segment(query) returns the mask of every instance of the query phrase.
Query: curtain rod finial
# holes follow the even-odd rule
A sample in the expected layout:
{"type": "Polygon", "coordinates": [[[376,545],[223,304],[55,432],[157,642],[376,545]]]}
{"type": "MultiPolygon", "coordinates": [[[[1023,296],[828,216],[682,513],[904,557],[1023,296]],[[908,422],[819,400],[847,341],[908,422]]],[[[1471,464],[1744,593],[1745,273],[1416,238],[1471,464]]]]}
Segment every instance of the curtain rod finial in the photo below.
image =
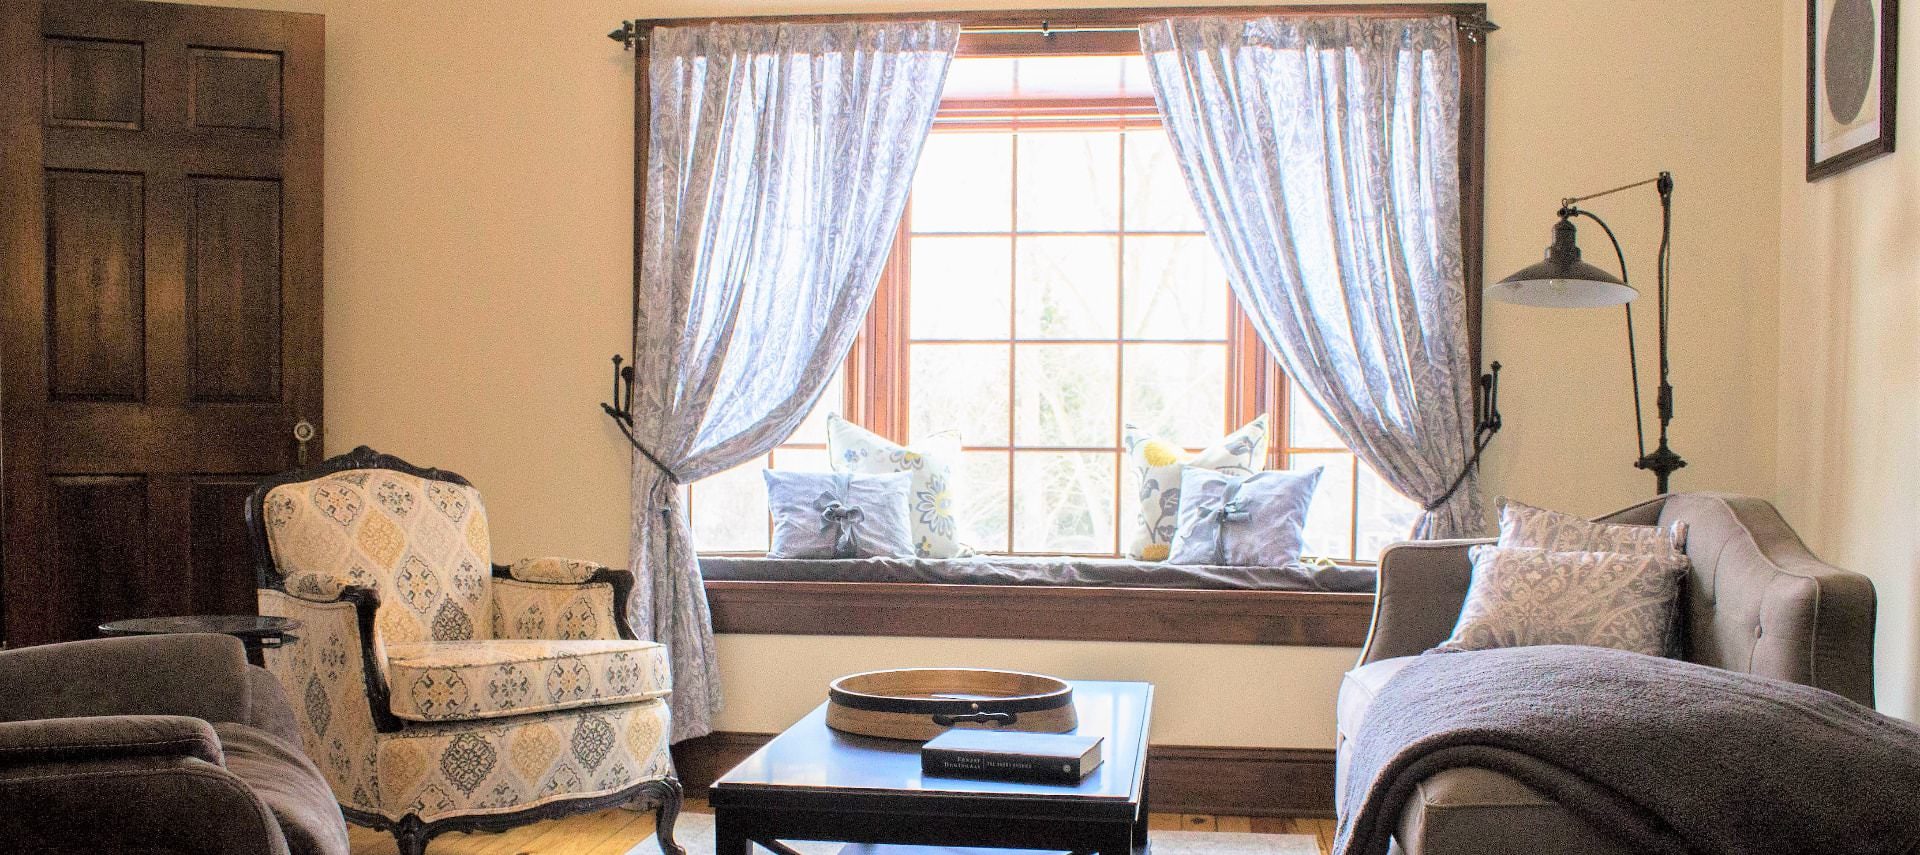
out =
{"type": "Polygon", "coordinates": [[[637,35],[634,21],[622,21],[620,27],[608,33],[608,38],[622,43],[624,50],[632,50],[637,35]]]}

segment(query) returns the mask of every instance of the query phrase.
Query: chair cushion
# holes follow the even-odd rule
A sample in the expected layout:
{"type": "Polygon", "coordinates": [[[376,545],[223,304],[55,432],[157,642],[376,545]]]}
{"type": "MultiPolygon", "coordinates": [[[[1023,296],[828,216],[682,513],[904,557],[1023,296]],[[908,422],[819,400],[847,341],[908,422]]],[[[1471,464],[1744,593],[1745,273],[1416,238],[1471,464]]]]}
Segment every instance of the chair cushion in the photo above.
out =
{"type": "Polygon", "coordinates": [[[425,722],[458,721],[492,718],[563,709],[641,701],[666,696],[672,687],[665,648],[657,643],[625,640],[489,640],[387,644],[391,711],[400,718],[425,722]]]}
{"type": "MultiPolygon", "coordinates": [[[[497,719],[429,724],[411,723],[395,733],[381,733],[373,750],[381,799],[378,812],[393,821],[412,813],[428,824],[448,817],[513,814],[557,802],[596,798],[674,774],[668,744],[670,715],[664,698],[649,701],[497,719]]],[[[561,845],[551,851],[578,851],[561,845]]]]}

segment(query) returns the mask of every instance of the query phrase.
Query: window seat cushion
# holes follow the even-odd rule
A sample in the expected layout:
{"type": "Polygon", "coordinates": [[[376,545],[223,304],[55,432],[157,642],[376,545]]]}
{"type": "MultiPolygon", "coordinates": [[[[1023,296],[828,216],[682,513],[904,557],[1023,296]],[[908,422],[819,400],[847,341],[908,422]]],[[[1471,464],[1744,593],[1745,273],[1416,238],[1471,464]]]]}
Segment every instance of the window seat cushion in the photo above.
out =
{"type": "Polygon", "coordinates": [[[1053,556],[983,555],[948,559],[863,558],[859,559],[780,559],[751,556],[702,556],[699,560],[703,576],[710,581],[877,582],[1075,587],[1079,586],[1233,590],[1266,590],[1371,593],[1375,587],[1375,569],[1365,566],[1292,564],[1280,567],[1246,567],[1199,565],[1180,565],[1124,559],[1053,556]]]}

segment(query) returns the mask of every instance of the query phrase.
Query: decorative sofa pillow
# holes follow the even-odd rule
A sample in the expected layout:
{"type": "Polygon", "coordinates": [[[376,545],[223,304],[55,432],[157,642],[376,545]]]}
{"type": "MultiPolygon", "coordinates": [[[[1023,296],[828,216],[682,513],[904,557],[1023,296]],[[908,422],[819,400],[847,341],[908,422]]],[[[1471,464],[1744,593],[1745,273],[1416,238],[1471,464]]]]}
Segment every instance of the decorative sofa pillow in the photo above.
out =
{"type": "Polygon", "coordinates": [[[1131,558],[1153,561],[1165,560],[1170,553],[1172,541],[1178,529],[1182,467],[1194,467],[1234,476],[1249,476],[1262,469],[1268,446],[1268,416],[1263,415],[1189,458],[1179,445],[1152,435],[1130,424],[1125,426],[1124,444],[1128,458],[1138,477],[1139,509],[1126,555],[1131,558]]]}
{"type": "Polygon", "coordinates": [[[1674,649],[1675,618],[1686,560],[1678,555],[1601,552],[1553,552],[1536,548],[1481,546],[1471,550],[1472,580],[1452,636],[1435,650],[1460,651],[1557,644],[1608,647],[1661,657],[1674,649]]]}
{"type": "Polygon", "coordinates": [[[905,472],[882,475],[859,475],[765,470],[769,507],[774,524],[769,558],[821,558],[914,557],[914,552],[907,512],[912,476],[905,472]]]}
{"type": "Polygon", "coordinates": [[[1503,547],[1523,547],[1544,549],[1550,551],[1584,551],[1640,554],[1684,555],[1688,530],[1686,522],[1676,522],[1666,526],[1656,526],[1594,522],[1568,514],[1532,506],[1502,498],[1499,509],[1499,545],[1503,547]]]}
{"type": "Polygon", "coordinates": [[[1184,469],[1181,481],[1177,530],[1167,563],[1236,566],[1284,567],[1297,561],[1304,549],[1304,524],[1322,470],[1321,466],[1302,471],[1262,471],[1246,478],[1190,466],[1184,469]]]}
{"type": "Polygon", "coordinates": [[[832,468],[840,474],[884,474],[902,472],[911,473],[911,496],[907,507],[912,528],[914,551],[923,558],[952,558],[973,554],[965,544],[966,534],[955,512],[959,505],[958,480],[961,441],[957,432],[942,432],[911,446],[901,446],[848,421],[836,414],[827,416],[828,449],[832,468]]]}

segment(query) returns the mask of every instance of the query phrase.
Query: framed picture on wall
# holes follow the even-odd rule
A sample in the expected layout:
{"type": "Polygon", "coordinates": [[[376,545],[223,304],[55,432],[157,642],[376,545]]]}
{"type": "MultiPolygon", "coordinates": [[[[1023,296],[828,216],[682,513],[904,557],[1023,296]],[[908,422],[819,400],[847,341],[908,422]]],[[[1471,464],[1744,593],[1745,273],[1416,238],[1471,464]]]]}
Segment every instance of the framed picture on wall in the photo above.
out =
{"type": "Polygon", "coordinates": [[[1807,119],[1807,181],[1818,180],[1894,150],[1896,56],[1898,0],[1808,0],[1807,119]]]}

